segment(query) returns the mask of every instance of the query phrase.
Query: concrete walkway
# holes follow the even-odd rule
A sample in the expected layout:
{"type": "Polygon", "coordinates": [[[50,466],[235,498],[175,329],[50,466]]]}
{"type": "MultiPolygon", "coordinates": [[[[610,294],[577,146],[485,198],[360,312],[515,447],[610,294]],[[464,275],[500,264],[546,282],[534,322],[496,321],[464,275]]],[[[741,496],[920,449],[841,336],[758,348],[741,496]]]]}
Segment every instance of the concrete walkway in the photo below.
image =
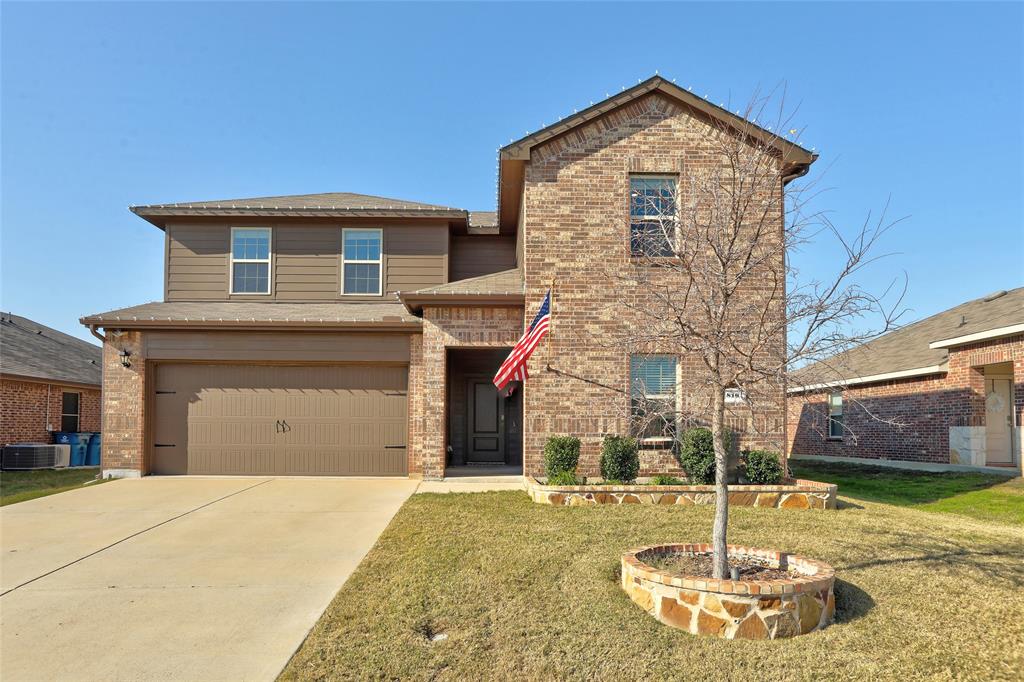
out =
{"type": "Polygon", "coordinates": [[[418,485],[406,479],[320,479],[150,478],[112,482],[0,508],[2,551],[0,569],[0,662],[3,680],[273,680],[404,501],[418,485]]]}

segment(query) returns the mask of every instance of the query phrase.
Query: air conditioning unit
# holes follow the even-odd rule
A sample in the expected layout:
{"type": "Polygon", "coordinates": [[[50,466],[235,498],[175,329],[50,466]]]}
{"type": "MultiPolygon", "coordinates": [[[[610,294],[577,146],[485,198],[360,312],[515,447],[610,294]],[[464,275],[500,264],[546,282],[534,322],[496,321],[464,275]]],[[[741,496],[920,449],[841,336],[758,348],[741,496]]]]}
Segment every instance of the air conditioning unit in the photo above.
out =
{"type": "Polygon", "coordinates": [[[16,444],[3,447],[0,465],[5,470],[24,470],[68,467],[70,463],[70,444],[30,444],[16,444]]]}

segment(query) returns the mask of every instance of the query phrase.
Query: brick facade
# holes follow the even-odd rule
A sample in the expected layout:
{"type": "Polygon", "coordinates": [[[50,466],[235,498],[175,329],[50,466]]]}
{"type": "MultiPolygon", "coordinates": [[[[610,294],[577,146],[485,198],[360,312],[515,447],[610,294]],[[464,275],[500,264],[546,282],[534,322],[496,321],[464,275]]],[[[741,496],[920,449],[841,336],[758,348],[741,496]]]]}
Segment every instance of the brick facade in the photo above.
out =
{"type": "MultiPolygon", "coordinates": [[[[542,447],[549,435],[572,434],[583,440],[579,470],[582,475],[597,475],[601,442],[605,435],[629,433],[629,350],[613,341],[625,325],[638,325],[641,319],[630,319],[622,305],[615,273],[626,279],[630,267],[628,218],[630,173],[658,173],[684,175],[689,169],[721,161],[711,140],[718,129],[666,98],[652,93],[533,150],[526,171],[523,205],[523,264],[528,304],[537,305],[553,279],[557,278],[551,333],[531,359],[531,376],[524,393],[524,471],[530,475],[543,475],[542,447]],[[544,372],[548,363],[558,372],[544,372]]],[[[761,432],[758,439],[745,439],[743,445],[761,444],[781,451],[785,425],[784,396],[781,386],[760,397],[761,432]]],[[[709,401],[702,393],[703,365],[699,358],[682,357],[680,377],[688,410],[696,412],[709,401]]],[[[641,475],[680,471],[671,452],[643,452],[641,475]]],[[[781,360],[782,338],[777,346],[781,360]]]]}
{"type": "Polygon", "coordinates": [[[18,380],[5,378],[0,381],[0,445],[29,442],[38,443],[52,443],[51,430],[57,431],[61,429],[62,392],[80,393],[79,412],[79,431],[100,432],[100,390],[64,385],[66,384],[18,380]]]}
{"type": "Polygon", "coordinates": [[[523,332],[523,309],[519,307],[457,307],[425,306],[423,312],[423,332],[420,338],[413,337],[409,379],[409,475],[431,479],[442,478],[445,470],[447,439],[447,349],[496,348],[513,346],[523,332]]]}
{"type": "Polygon", "coordinates": [[[103,371],[104,381],[103,404],[103,433],[101,463],[103,475],[122,476],[142,475],[147,473],[145,419],[145,398],[147,371],[145,359],[142,353],[142,332],[123,332],[119,338],[109,334],[103,348],[103,371]],[[131,354],[129,360],[131,367],[123,367],[120,355],[121,350],[128,350],[131,354]]]}
{"type": "Polygon", "coordinates": [[[827,439],[827,391],[790,396],[788,410],[789,452],[795,454],[883,459],[940,464],[967,464],[950,444],[950,437],[960,428],[985,427],[984,365],[1012,362],[1014,377],[1014,424],[1020,426],[1024,413],[1024,335],[957,347],[950,350],[947,372],[923,377],[901,379],[845,388],[842,392],[844,396],[843,416],[847,429],[843,440],[827,439]],[[884,420],[897,420],[901,426],[889,424],[884,420]]]}

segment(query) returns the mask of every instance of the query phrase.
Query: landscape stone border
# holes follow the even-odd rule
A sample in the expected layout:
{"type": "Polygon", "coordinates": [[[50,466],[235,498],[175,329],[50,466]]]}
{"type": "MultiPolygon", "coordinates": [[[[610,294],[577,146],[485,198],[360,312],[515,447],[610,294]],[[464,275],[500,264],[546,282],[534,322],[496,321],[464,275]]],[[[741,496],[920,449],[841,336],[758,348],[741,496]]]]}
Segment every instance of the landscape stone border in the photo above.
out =
{"type": "MultiPolygon", "coordinates": [[[[533,477],[526,476],[527,490],[533,502],[558,506],[585,506],[601,504],[621,504],[692,505],[709,505],[715,502],[714,485],[597,485],[551,486],[541,483],[533,477]]],[[[837,485],[799,479],[788,479],[779,484],[767,485],[729,485],[729,505],[734,506],[747,506],[792,509],[836,509],[837,485]]]]}
{"type": "Polygon", "coordinates": [[[627,551],[621,558],[621,586],[634,602],[662,623],[695,634],[715,636],[728,639],[775,639],[792,637],[824,628],[833,621],[835,610],[834,584],[835,570],[825,563],[782,552],[729,545],[728,554],[731,559],[756,558],[775,568],[787,567],[794,575],[786,579],[750,581],[716,580],[680,575],[654,568],[643,560],[658,554],[676,553],[709,554],[713,551],[709,544],[662,544],[627,551]]]}

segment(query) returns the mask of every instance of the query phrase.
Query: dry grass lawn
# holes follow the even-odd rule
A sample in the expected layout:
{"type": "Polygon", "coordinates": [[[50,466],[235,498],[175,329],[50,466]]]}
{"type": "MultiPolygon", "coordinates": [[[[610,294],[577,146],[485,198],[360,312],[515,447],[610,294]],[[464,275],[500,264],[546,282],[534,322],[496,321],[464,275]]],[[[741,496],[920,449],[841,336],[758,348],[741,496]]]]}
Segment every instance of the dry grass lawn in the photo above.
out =
{"type": "Polygon", "coordinates": [[[844,500],[836,511],[799,511],[747,508],[731,510],[731,543],[778,548],[825,560],[837,568],[837,622],[826,630],[790,640],[770,642],[728,641],[695,637],[659,624],[630,601],[617,585],[620,552],[647,543],[703,540],[711,533],[712,507],[623,507],[555,508],[532,504],[521,491],[474,494],[416,495],[409,500],[322,617],[283,675],[284,679],[704,679],[729,680],[836,679],[1022,679],[1024,653],[1024,528],[872,502],[844,500]]]}

